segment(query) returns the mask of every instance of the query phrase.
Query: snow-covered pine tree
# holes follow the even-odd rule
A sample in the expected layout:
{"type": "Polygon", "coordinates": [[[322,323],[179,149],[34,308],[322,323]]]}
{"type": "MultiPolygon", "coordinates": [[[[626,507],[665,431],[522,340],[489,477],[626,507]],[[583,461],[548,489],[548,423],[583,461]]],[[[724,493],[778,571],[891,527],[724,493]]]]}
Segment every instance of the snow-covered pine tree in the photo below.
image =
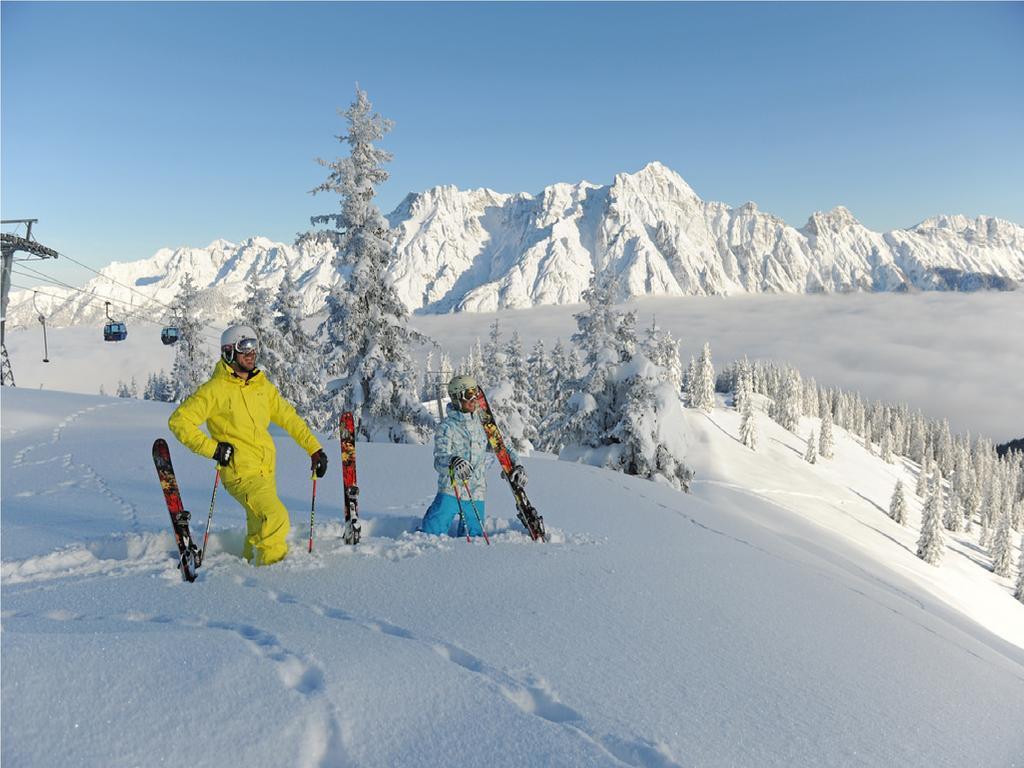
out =
{"type": "Polygon", "coordinates": [[[560,451],[565,443],[561,430],[564,426],[563,414],[573,391],[572,383],[582,378],[582,364],[575,348],[566,348],[559,337],[552,350],[548,388],[550,392],[550,402],[539,407],[540,422],[541,450],[556,453],[560,451]]]}
{"type": "Polygon", "coordinates": [[[588,308],[575,315],[578,329],[571,339],[584,353],[584,372],[581,377],[568,383],[571,393],[559,421],[558,432],[565,446],[595,447],[608,444],[610,430],[619,422],[617,382],[612,369],[632,358],[636,345],[634,331],[635,313],[624,313],[615,309],[612,304],[614,287],[610,276],[598,274],[592,278],[589,288],[582,294],[588,308]]]}
{"type": "Polygon", "coordinates": [[[373,201],[377,187],[389,178],[384,166],[392,156],[374,145],[392,128],[392,122],[375,113],[365,91],[357,87],[355,100],[344,114],[349,130],[338,139],[350,146],[350,155],[333,161],[317,160],[330,171],[327,179],[312,191],[336,193],[340,199],[340,212],[311,217],[311,223],[334,225],[325,235],[338,247],[332,265],[345,279],[329,291],[326,300],[326,315],[316,334],[327,379],[332,380],[321,406],[319,426],[336,432],[340,412],[353,411],[359,436],[368,441],[424,442],[432,430],[435,421],[420,403],[409,346],[423,337],[409,329],[406,310],[387,272],[395,259],[389,226],[373,201]]]}
{"type": "Polygon", "coordinates": [[[1000,514],[991,548],[992,570],[997,576],[1006,577],[1011,576],[1012,562],[1012,545],[1010,516],[1005,508],[1000,514]]]}
{"type": "Polygon", "coordinates": [[[804,456],[804,460],[811,464],[816,464],[817,454],[816,438],[813,428],[808,437],[804,456]]]}
{"type": "Polygon", "coordinates": [[[1018,561],[1018,572],[1014,595],[1017,600],[1024,604],[1024,536],[1022,536],[1020,543],[1020,553],[1018,561]]]}
{"type": "Polygon", "coordinates": [[[693,474],[681,459],[687,448],[683,436],[685,430],[678,388],[671,381],[665,370],[651,362],[645,355],[637,353],[627,362],[613,368],[613,379],[617,379],[619,421],[610,430],[606,440],[587,456],[575,456],[599,465],[611,467],[625,473],[666,483],[678,490],[688,491],[693,474]]]}
{"type": "Polygon", "coordinates": [[[821,430],[819,438],[819,454],[824,458],[828,459],[834,456],[833,420],[832,416],[831,397],[821,408],[822,415],[821,426],[821,430]]]}
{"type": "Polygon", "coordinates": [[[804,381],[801,399],[803,415],[814,418],[819,416],[817,393],[817,383],[813,377],[808,380],[804,381]]]}
{"type": "Polygon", "coordinates": [[[543,339],[537,339],[527,360],[527,374],[529,389],[529,399],[535,422],[535,426],[539,429],[542,416],[550,406],[552,401],[551,364],[546,351],[543,339]]]}
{"type": "Polygon", "coordinates": [[[715,373],[711,358],[710,345],[706,342],[703,347],[700,357],[694,365],[687,400],[690,406],[708,413],[713,410],[715,403],[715,373]]]}
{"type": "MultiPolygon", "coordinates": [[[[504,348],[493,355],[501,358],[501,364],[494,369],[503,373],[504,378],[487,391],[488,400],[500,423],[503,436],[510,443],[515,451],[522,454],[533,450],[537,436],[537,431],[533,421],[533,411],[531,407],[528,376],[521,341],[517,331],[513,331],[511,338],[504,348]]],[[[493,336],[491,341],[498,341],[493,336]]]]}
{"type": "Polygon", "coordinates": [[[937,471],[922,513],[921,529],[917,549],[917,556],[932,565],[937,565],[944,554],[944,538],[941,519],[942,515],[942,496],[941,477],[937,471]]]}
{"type": "Polygon", "coordinates": [[[893,520],[901,525],[906,525],[906,504],[902,481],[898,479],[890,502],[889,515],[893,520]]]}
{"type": "Polygon", "coordinates": [[[889,464],[893,464],[892,439],[891,433],[888,426],[884,426],[883,431],[880,452],[882,460],[889,464]]]}
{"type": "Polygon", "coordinates": [[[802,386],[800,374],[795,368],[789,367],[775,395],[774,405],[772,411],[775,420],[786,429],[795,433],[799,427],[799,421],[802,411],[802,386]]]}
{"type": "Polygon", "coordinates": [[[963,515],[960,506],[960,499],[954,487],[950,487],[949,491],[945,496],[945,508],[943,518],[943,524],[946,529],[952,532],[960,532],[963,527],[963,515]]]}
{"type": "Polygon", "coordinates": [[[693,384],[697,377],[697,362],[695,357],[691,355],[689,362],[683,374],[682,387],[684,395],[683,399],[686,405],[691,408],[696,407],[692,399],[693,384]]]}
{"type": "Polygon", "coordinates": [[[915,494],[919,497],[923,497],[928,493],[929,483],[932,469],[930,457],[925,455],[924,463],[921,466],[917,477],[917,481],[915,489],[915,494]]]}
{"type": "Polygon", "coordinates": [[[508,380],[509,374],[507,369],[506,352],[502,339],[498,318],[495,318],[489,329],[489,338],[487,343],[483,348],[482,363],[480,373],[480,377],[488,388],[488,396],[490,401],[490,391],[508,380]]]}
{"type": "Polygon", "coordinates": [[[130,390],[129,389],[129,385],[122,380],[119,380],[116,390],[116,396],[120,398],[131,398],[130,390]]]}
{"type": "Polygon", "coordinates": [[[743,371],[739,391],[743,393],[741,399],[742,404],[741,409],[740,439],[743,444],[752,450],[756,450],[757,436],[756,423],[754,413],[751,374],[747,371],[743,371]]]}
{"type": "Polygon", "coordinates": [[[322,398],[323,386],[319,353],[315,342],[304,327],[303,295],[287,271],[275,295],[271,308],[274,333],[268,354],[277,385],[281,393],[296,409],[303,418],[315,422],[322,398]]]}
{"type": "Polygon", "coordinates": [[[180,337],[174,346],[175,354],[167,394],[170,400],[180,402],[189,396],[203,383],[209,378],[214,359],[207,355],[202,340],[204,304],[190,274],[186,272],[173,302],[175,307],[175,318],[180,337]]]}
{"type": "Polygon", "coordinates": [[[168,377],[163,368],[158,373],[150,375],[143,393],[143,399],[162,402],[169,402],[173,401],[169,390],[170,386],[168,377]]]}
{"type": "Polygon", "coordinates": [[[679,355],[678,342],[669,331],[660,329],[652,318],[652,324],[645,332],[645,336],[642,347],[647,358],[656,365],[663,369],[666,379],[677,391],[681,392],[683,376],[682,364],[679,355]]]}
{"type": "Polygon", "coordinates": [[[913,416],[910,421],[908,445],[908,456],[914,461],[923,465],[926,451],[926,441],[925,422],[923,416],[919,410],[913,416]]]}

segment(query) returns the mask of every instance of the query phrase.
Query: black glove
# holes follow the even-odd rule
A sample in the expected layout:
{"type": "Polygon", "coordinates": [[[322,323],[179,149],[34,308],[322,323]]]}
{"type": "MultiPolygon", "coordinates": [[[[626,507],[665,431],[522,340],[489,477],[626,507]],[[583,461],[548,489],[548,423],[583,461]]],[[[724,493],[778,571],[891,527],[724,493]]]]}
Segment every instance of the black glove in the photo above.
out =
{"type": "Polygon", "coordinates": [[[235,448],[232,444],[225,442],[219,442],[214,453],[212,458],[216,460],[221,467],[226,467],[233,457],[235,448]]]}
{"type": "Polygon", "coordinates": [[[311,471],[315,473],[318,478],[323,478],[327,470],[328,462],[327,456],[322,449],[319,449],[311,455],[311,471]]]}
{"type": "Polygon", "coordinates": [[[512,469],[506,476],[513,486],[524,487],[527,483],[528,479],[526,471],[522,465],[515,465],[512,469]]]}
{"type": "Polygon", "coordinates": [[[473,471],[473,466],[466,460],[458,456],[456,456],[451,459],[449,466],[450,472],[458,479],[465,481],[470,477],[473,471]]]}

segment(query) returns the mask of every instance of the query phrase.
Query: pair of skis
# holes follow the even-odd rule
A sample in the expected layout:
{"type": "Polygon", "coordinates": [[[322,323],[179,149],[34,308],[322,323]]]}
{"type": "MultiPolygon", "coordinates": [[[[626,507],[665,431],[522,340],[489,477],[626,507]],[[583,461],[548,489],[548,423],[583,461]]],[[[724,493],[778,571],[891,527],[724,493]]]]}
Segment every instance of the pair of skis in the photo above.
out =
{"type": "MultiPolygon", "coordinates": [[[[197,547],[189,528],[190,512],[184,509],[166,440],[159,438],[153,444],[152,455],[168,511],[179,552],[178,567],[184,580],[190,582],[195,581],[205,553],[219,480],[219,470],[216,476],[202,549],[197,547]]],[[[359,543],[361,536],[361,526],[358,516],[358,492],[355,458],[355,432],[352,412],[344,412],[340,420],[345,527],[343,538],[345,544],[354,545],[359,543]]],[[[310,523],[310,537],[309,550],[312,551],[315,504],[315,480],[314,476],[314,492],[310,523]]]]}

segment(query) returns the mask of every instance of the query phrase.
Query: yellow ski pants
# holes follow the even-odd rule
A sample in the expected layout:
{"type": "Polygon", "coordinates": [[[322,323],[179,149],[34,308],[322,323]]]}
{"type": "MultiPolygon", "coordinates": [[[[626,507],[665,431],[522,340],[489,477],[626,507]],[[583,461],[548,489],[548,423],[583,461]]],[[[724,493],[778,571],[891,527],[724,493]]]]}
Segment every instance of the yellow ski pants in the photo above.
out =
{"type": "Polygon", "coordinates": [[[225,488],[245,509],[247,521],[247,533],[243,550],[243,557],[255,565],[269,565],[284,559],[288,549],[286,540],[290,527],[288,511],[277,495],[275,476],[258,474],[244,478],[237,478],[225,483],[225,488]]]}

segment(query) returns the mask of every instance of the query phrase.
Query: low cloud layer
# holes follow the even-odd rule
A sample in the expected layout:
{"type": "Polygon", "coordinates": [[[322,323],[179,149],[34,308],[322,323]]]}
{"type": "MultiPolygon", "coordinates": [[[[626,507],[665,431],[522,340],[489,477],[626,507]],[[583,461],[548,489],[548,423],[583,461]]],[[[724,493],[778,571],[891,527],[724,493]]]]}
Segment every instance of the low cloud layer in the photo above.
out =
{"type": "MultiPolygon", "coordinates": [[[[985,435],[1002,442],[1024,434],[1024,292],[986,293],[861,294],[816,296],[693,297],[645,299],[626,305],[639,310],[639,328],[648,327],[653,317],[678,338],[684,362],[707,341],[711,343],[714,362],[720,365],[744,356],[790,362],[823,385],[859,391],[868,398],[907,403],[932,418],[948,417],[954,431],[985,435]]],[[[104,344],[100,327],[49,330],[49,364],[42,363],[42,334],[39,328],[8,333],[8,346],[18,386],[95,393],[101,384],[112,394],[119,379],[136,378],[141,389],[150,372],[172,368],[173,348],[160,345],[158,327],[132,324],[126,342],[104,344]]],[[[566,343],[575,330],[575,306],[500,312],[499,316],[504,338],[518,330],[528,351],[538,337],[551,344],[560,336],[566,343]]],[[[411,324],[434,339],[458,361],[478,337],[485,342],[495,314],[464,314],[437,316],[414,316],[411,324]]],[[[417,356],[422,363],[427,349],[420,349],[417,356]]],[[[208,346],[213,367],[214,344],[208,346]]]]}

